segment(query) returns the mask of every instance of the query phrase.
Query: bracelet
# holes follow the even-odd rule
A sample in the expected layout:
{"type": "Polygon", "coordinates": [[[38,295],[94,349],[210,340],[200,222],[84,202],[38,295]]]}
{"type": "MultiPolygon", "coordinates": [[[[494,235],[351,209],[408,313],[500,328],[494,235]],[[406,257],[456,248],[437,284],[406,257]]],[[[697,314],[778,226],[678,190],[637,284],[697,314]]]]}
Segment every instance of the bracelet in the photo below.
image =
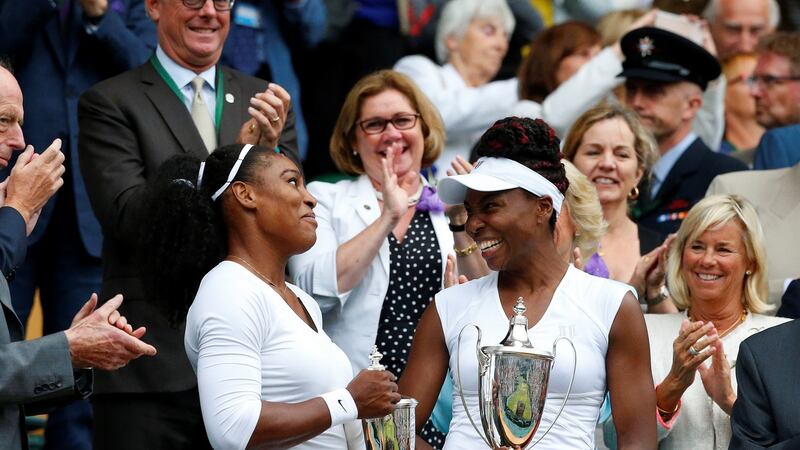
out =
{"type": "Polygon", "coordinates": [[[657,295],[652,298],[646,298],[646,302],[648,306],[654,306],[659,304],[668,298],[669,298],[670,294],[666,286],[662,284],[657,295]]]}
{"type": "Polygon", "coordinates": [[[449,222],[448,226],[450,231],[453,232],[464,232],[466,229],[465,223],[463,224],[457,225],[449,222]]]}
{"type": "Polygon", "coordinates": [[[320,395],[327,405],[331,418],[331,427],[340,425],[357,419],[358,415],[358,410],[353,398],[347,389],[343,388],[320,395]]]}
{"type": "Polygon", "coordinates": [[[474,251],[478,249],[478,244],[473,242],[473,243],[465,248],[461,249],[458,249],[458,248],[454,246],[454,250],[456,255],[459,256],[467,256],[471,255],[474,251]]]}

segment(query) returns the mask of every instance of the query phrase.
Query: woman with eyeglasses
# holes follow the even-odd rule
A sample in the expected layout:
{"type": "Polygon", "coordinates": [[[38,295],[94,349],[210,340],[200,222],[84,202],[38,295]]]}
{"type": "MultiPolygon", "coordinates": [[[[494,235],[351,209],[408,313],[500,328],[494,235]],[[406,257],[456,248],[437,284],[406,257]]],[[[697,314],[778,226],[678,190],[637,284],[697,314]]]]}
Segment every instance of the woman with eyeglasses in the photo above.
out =
{"type": "Polygon", "coordinates": [[[283,279],[289,256],[308,250],[316,239],[315,199],[307,192],[299,167],[289,158],[275,150],[249,145],[230,145],[216,149],[202,164],[192,155],[179,155],[165,162],[147,188],[145,199],[149,220],[143,230],[143,262],[149,269],[147,279],[148,297],[154,299],[174,321],[186,322],[184,345],[190,363],[196,374],[203,420],[210,444],[217,449],[270,448],[293,448],[309,450],[360,449],[365,445],[358,418],[382,417],[392,411],[399,397],[393,375],[385,371],[363,371],[354,378],[350,361],[323,330],[320,309],[309,295],[283,279]]]}
{"type": "MultiPolygon", "coordinates": [[[[383,70],[364,77],[350,91],[341,110],[331,141],[331,155],[340,170],[358,178],[334,183],[312,182],[307,189],[319,200],[315,210],[319,223],[317,243],[309,250],[290,259],[289,267],[292,278],[316,299],[323,313],[326,331],[348,356],[356,369],[367,367],[373,344],[384,355],[382,364],[399,377],[405,367],[412,337],[422,313],[433,297],[442,287],[449,253],[453,247],[453,236],[444,213],[444,207],[420,172],[432,164],[441,152],[444,141],[443,125],[435,108],[408,77],[394,71],[383,70]]],[[[425,436],[438,435],[429,426],[425,436]]],[[[439,436],[429,440],[435,444],[441,440],[439,436]]]]}

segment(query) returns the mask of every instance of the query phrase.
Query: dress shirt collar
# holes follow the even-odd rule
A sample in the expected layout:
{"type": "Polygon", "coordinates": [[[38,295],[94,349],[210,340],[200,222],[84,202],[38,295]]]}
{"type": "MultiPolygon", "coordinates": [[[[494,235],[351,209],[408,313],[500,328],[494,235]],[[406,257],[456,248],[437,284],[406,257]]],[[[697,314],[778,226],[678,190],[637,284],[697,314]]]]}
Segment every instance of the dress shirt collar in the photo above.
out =
{"type": "MultiPolygon", "coordinates": [[[[156,57],[166,71],[181,91],[187,86],[191,91],[191,82],[198,74],[180,65],[171,59],[163,50],[159,44],[156,50],[156,57]]],[[[199,74],[206,82],[212,91],[215,91],[216,73],[216,64],[214,66],[199,74]]]]}
{"type": "Polygon", "coordinates": [[[660,188],[674,165],[682,155],[697,138],[696,133],[690,132],[686,137],[660,157],[658,161],[654,164],[653,169],[652,197],[656,196],[660,188]]]}

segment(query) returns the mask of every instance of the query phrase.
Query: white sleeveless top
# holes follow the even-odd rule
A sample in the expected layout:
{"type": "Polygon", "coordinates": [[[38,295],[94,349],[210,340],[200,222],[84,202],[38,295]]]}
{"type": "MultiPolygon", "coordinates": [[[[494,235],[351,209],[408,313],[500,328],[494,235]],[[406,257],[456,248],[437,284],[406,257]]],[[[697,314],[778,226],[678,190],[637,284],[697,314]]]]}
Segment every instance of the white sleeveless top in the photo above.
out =
{"type": "MultiPolygon", "coordinates": [[[[634,289],[622,283],[589,275],[570,265],[554,294],[551,302],[539,323],[529,329],[529,337],[535,348],[553,352],[552,345],[557,337],[568,336],[576,347],[578,361],[574,384],[566,406],[550,432],[535,448],[540,449],[595,449],[594,434],[601,406],[607,389],[605,359],[608,347],[608,334],[625,293],[634,289]]],[[[456,350],[458,335],[464,326],[473,323],[482,329],[482,345],[496,345],[507,335],[509,320],[501,306],[497,287],[498,273],[493,273],[485,277],[441,291],[436,297],[436,305],[450,357],[449,366],[452,374],[456,371],[456,350]]],[[[574,358],[569,344],[562,341],[557,348],[555,362],[551,369],[547,398],[542,419],[532,443],[537,441],[552,422],[566,394],[572,372],[574,358]]],[[[478,400],[478,370],[475,345],[478,336],[473,326],[463,333],[461,348],[461,378],[466,402],[473,418],[480,428],[478,400]]],[[[453,394],[453,417],[444,450],[485,449],[486,445],[472,427],[464,411],[456,383],[453,394]]]]}

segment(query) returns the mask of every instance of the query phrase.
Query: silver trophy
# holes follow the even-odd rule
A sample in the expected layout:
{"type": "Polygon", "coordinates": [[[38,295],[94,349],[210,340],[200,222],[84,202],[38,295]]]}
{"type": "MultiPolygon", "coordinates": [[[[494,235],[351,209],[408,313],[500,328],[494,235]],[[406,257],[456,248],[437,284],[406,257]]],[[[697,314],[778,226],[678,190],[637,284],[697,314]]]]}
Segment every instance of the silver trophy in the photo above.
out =
{"type": "MultiPolygon", "coordinates": [[[[379,419],[366,419],[362,420],[363,432],[367,450],[414,450],[416,434],[415,427],[415,408],[418,402],[412,398],[402,398],[397,404],[394,412],[379,419]]],[[[366,370],[383,370],[386,368],[379,363],[382,356],[375,345],[370,356],[371,364],[366,370]]]]}
{"type": "Polygon", "coordinates": [[[560,337],[554,341],[552,353],[545,350],[534,349],[528,337],[528,323],[524,313],[527,309],[521,296],[514,308],[515,315],[510,319],[509,331],[499,346],[481,346],[481,329],[475,324],[466,325],[459,334],[457,344],[456,379],[463,407],[472,425],[478,434],[491,449],[506,447],[517,449],[525,448],[531,442],[538,428],[544,409],[550,372],[556,353],[556,346],[562,339],[569,343],[575,356],[572,375],[565,397],[552,424],[532,446],[536,445],[550,430],[562,412],[571,391],[577,363],[577,355],[573,343],[566,337],[560,337]],[[476,348],[479,372],[479,405],[483,434],[471,416],[463,394],[460,372],[460,349],[462,333],[469,327],[475,327],[479,333],[476,348]]]}

